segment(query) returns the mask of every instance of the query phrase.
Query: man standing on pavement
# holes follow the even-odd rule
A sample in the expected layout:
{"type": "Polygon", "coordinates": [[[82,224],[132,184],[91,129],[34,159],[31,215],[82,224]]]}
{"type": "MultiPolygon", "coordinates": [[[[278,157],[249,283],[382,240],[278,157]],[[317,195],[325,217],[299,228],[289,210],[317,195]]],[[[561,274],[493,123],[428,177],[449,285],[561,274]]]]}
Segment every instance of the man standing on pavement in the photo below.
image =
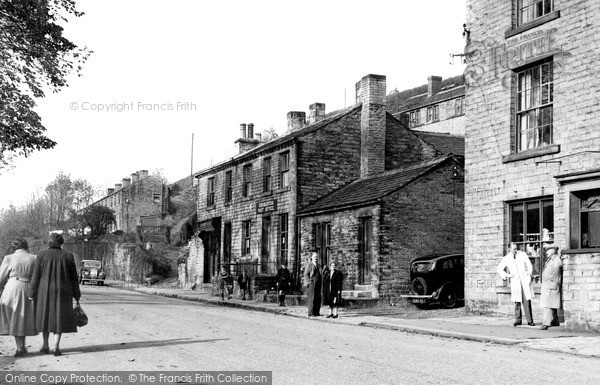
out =
{"type": "Polygon", "coordinates": [[[285,306],[285,295],[290,286],[291,280],[291,276],[290,272],[287,267],[288,263],[284,260],[282,263],[281,268],[278,269],[276,280],[277,280],[277,290],[279,306],[285,306]]]}
{"type": "Polygon", "coordinates": [[[540,304],[543,308],[543,324],[540,329],[545,331],[551,326],[559,326],[558,310],[561,306],[562,280],[562,272],[563,264],[561,257],[560,249],[555,245],[548,245],[546,251],[547,258],[542,275],[541,299],[540,304]]]}
{"type": "Polygon", "coordinates": [[[316,252],[311,252],[311,259],[305,267],[304,274],[304,286],[308,288],[307,292],[308,316],[311,317],[320,315],[321,293],[321,277],[320,268],[317,263],[318,256],[316,252]]]}
{"type": "Polygon", "coordinates": [[[531,282],[532,266],[527,254],[521,251],[517,250],[517,246],[515,242],[511,242],[509,248],[509,253],[503,257],[497,268],[497,272],[504,281],[509,277],[511,278],[511,299],[515,304],[515,319],[513,326],[521,325],[522,321],[522,307],[524,310],[529,326],[535,326],[532,316],[531,299],[533,296],[533,288],[531,282]],[[508,268],[508,273],[504,270],[508,268]]]}

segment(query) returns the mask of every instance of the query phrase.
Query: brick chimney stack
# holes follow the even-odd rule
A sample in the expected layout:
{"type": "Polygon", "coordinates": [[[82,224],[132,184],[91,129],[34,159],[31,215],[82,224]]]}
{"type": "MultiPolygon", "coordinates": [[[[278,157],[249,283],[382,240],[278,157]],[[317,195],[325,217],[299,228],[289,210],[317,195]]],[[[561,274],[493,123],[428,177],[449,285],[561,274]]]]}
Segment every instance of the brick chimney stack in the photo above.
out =
{"type": "Polygon", "coordinates": [[[441,85],[442,77],[438,76],[429,76],[428,79],[428,88],[427,97],[429,98],[438,93],[441,88],[441,85]]]}
{"type": "Polygon", "coordinates": [[[110,195],[114,193],[114,188],[108,188],[107,191],[107,195],[110,195]]]}
{"type": "Polygon", "coordinates": [[[361,177],[365,177],[385,171],[385,144],[386,122],[386,77],[382,75],[376,75],[370,74],[361,79],[359,88],[357,82],[357,100],[359,97],[362,104],[361,117],[361,177]]]}
{"type": "Polygon", "coordinates": [[[287,126],[288,132],[294,131],[299,129],[306,125],[306,113],[301,111],[291,111],[287,113],[287,126]]]}
{"type": "Polygon", "coordinates": [[[131,174],[131,183],[134,183],[138,181],[139,180],[139,176],[138,172],[136,172],[131,174]]]}
{"type": "Polygon", "coordinates": [[[118,191],[122,189],[122,184],[117,183],[116,185],[115,183],[115,191],[118,191]]]}
{"type": "Polygon", "coordinates": [[[323,103],[314,103],[309,106],[309,123],[314,123],[319,121],[323,119],[325,115],[325,104],[323,103]]]}
{"type": "Polygon", "coordinates": [[[139,178],[140,180],[145,178],[148,177],[148,170],[140,170],[139,173],[139,178]]]}
{"type": "Polygon", "coordinates": [[[130,178],[123,178],[122,180],[122,184],[123,188],[125,188],[129,187],[131,182],[130,178]]]}
{"type": "Polygon", "coordinates": [[[257,146],[261,142],[254,138],[254,123],[244,124],[243,122],[240,126],[240,138],[233,142],[238,145],[240,154],[250,150],[257,146]]]}

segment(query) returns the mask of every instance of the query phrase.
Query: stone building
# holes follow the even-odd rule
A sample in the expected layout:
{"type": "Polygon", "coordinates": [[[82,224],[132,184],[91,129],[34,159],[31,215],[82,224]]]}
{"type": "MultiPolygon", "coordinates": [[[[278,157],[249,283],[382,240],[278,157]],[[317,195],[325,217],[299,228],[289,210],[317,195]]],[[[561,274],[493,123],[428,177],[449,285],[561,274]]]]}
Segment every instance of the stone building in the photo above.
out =
{"type": "Polygon", "coordinates": [[[156,227],[160,225],[160,221],[169,212],[169,190],[168,186],[148,174],[148,170],[140,170],[140,171],[132,173],[130,178],[123,178],[121,183],[115,184],[115,188],[108,188],[105,196],[90,205],[102,205],[112,209],[115,213],[116,221],[112,226],[111,231],[121,230],[127,232],[136,232],[137,226],[156,227]]]}
{"type": "MultiPolygon", "coordinates": [[[[396,298],[410,290],[410,261],[418,256],[437,253],[445,254],[462,253],[464,246],[464,213],[463,198],[464,174],[461,162],[450,154],[406,165],[359,179],[349,184],[299,211],[301,245],[310,245],[324,256],[323,263],[337,262],[339,267],[345,274],[344,286],[350,296],[396,298]]],[[[302,247],[303,251],[311,248],[302,247]]]]}
{"type": "Polygon", "coordinates": [[[464,100],[465,90],[464,75],[459,75],[447,79],[437,76],[428,76],[428,84],[402,91],[393,91],[387,96],[388,110],[405,125],[414,130],[449,134],[465,138],[465,113],[466,105],[464,100]]]}
{"type": "Polygon", "coordinates": [[[542,270],[545,262],[543,249],[546,244],[556,244],[564,249],[563,294],[564,318],[569,329],[600,330],[600,122],[598,102],[600,87],[597,65],[599,58],[600,2],[589,0],[547,0],[541,1],[517,0],[502,2],[487,0],[468,0],[467,28],[469,32],[467,48],[466,100],[469,107],[466,126],[465,240],[466,244],[466,306],[473,311],[497,311],[511,313],[510,290],[495,272],[500,259],[507,251],[507,244],[512,241],[528,254],[533,266],[535,321],[540,321],[539,300],[542,270]]]}
{"type": "MultiPolygon", "coordinates": [[[[327,263],[326,243],[318,244],[301,242],[298,212],[343,187],[357,181],[383,173],[387,170],[403,169],[440,156],[441,152],[407,128],[386,111],[386,76],[367,75],[357,83],[357,103],[349,108],[326,114],[324,103],[311,104],[308,122],[304,112],[292,111],[288,113],[288,133],[264,144],[254,137],[252,124],[242,124],[240,129],[239,154],[228,160],[197,173],[199,193],[198,204],[198,227],[202,244],[202,252],[190,250],[191,259],[188,264],[195,267],[195,284],[209,283],[219,264],[233,265],[230,270],[239,271],[241,266],[256,266],[255,274],[274,274],[279,263],[285,259],[298,282],[301,271],[311,249],[317,249],[322,263],[327,263]]],[[[327,231],[316,226],[311,228],[311,235],[315,235],[314,231],[327,231]]],[[[352,282],[358,279],[354,273],[352,282]]]]}

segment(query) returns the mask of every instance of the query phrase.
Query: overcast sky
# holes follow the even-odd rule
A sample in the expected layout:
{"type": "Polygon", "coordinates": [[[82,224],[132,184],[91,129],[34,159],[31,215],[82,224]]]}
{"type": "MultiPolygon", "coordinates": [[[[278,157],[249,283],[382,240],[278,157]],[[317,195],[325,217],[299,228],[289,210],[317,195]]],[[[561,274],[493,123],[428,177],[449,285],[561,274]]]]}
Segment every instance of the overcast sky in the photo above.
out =
{"type": "Polygon", "coordinates": [[[410,88],[426,83],[428,75],[438,75],[444,78],[460,74],[465,70],[459,59],[451,66],[449,54],[463,52],[462,25],[465,21],[465,0],[384,1],[322,0],[285,1],[281,0],[231,0],[209,1],[187,0],[77,0],[78,8],[86,14],[64,26],[69,39],[94,51],[79,77],[72,77],[68,88],[39,100],[37,109],[51,139],[58,143],[54,149],[42,151],[16,161],[14,170],[0,173],[0,208],[22,204],[35,192],[44,188],[61,170],[73,178],[85,178],[99,190],[105,190],[137,170],[161,169],[171,183],[190,174],[191,136],[194,132],[194,170],[203,169],[236,153],[233,142],[239,138],[239,123],[254,123],[256,133],[273,126],[280,134],[285,132],[287,111],[307,111],[313,102],[325,102],[327,113],[354,103],[354,84],[367,73],[386,75],[388,92],[410,88]]]}

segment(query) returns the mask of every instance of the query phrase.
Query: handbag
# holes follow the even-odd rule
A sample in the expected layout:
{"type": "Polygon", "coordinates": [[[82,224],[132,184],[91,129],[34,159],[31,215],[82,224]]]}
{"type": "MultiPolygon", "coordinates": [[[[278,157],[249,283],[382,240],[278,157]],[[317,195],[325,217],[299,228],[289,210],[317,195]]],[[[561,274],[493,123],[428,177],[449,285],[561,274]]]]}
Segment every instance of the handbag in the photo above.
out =
{"type": "Polygon", "coordinates": [[[80,303],[77,303],[73,310],[74,312],[75,317],[76,321],[76,325],[79,327],[82,327],[88,324],[88,318],[87,316],[79,304],[80,303]]]}

